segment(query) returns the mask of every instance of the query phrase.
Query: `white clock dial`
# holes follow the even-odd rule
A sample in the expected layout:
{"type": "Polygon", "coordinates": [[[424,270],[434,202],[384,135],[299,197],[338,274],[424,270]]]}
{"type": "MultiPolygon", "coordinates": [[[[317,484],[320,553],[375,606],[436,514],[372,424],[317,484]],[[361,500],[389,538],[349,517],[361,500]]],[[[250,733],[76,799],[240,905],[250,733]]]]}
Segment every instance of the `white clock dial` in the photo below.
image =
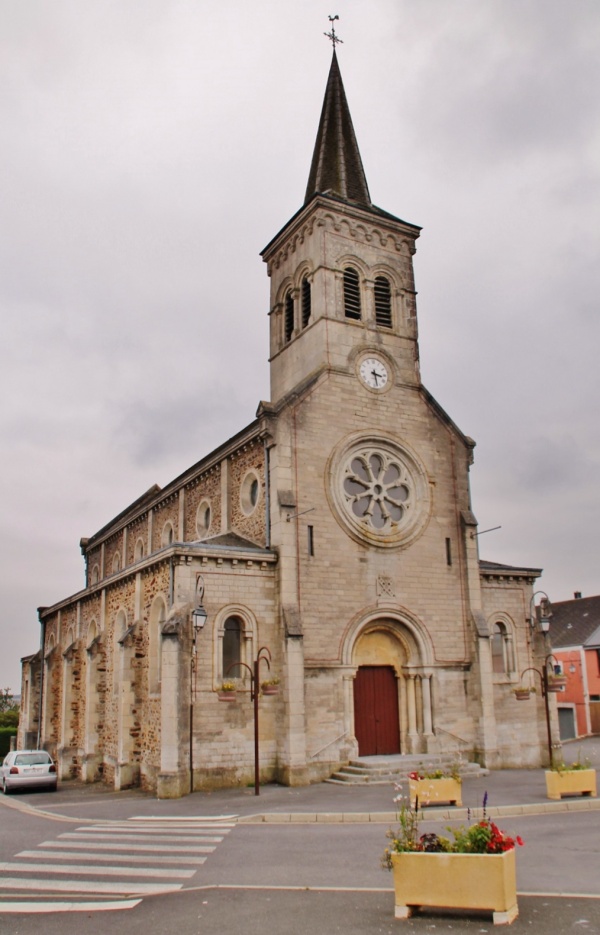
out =
{"type": "Polygon", "coordinates": [[[386,367],[382,361],[376,358],[366,358],[361,362],[359,370],[360,376],[364,383],[369,387],[373,389],[383,389],[386,385],[388,381],[388,372],[386,367]]]}

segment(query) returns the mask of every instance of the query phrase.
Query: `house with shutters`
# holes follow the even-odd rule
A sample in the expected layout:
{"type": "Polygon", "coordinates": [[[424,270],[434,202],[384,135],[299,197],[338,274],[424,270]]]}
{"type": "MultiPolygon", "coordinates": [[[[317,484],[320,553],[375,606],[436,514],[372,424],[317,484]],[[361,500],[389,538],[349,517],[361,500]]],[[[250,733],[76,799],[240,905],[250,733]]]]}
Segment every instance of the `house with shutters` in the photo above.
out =
{"type": "Polygon", "coordinates": [[[566,686],[556,697],[561,740],[567,740],[594,734],[600,734],[600,596],[583,597],[580,592],[575,592],[573,600],[552,603],[552,613],[550,619],[550,636],[553,653],[567,680],[566,686]]]}
{"type": "Polygon", "coordinates": [[[413,258],[421,229],[372,203],[334,49],[304,202],[261,252],[269,279],[270,400],[259,403],[255,420],[164,487],[154,486],[82,543],[86,588],[40,611],[40,650],[23,660],[21,744],[44,747],[57,757],[61,776],[105,781],[120,789],[137,783],[165,798],[191,790],[249,783],[254,777],[254,687],[277,678],[276,695],[260,690],[260,778],[295,785],[321,780],[357,756],[458,752],[491,768],[540,766],[547,747],[542,699],[518,705],[513,692],[523,668],[544,662],[545,644],[530,622],[529,610],[540,569],[502,565],[479,558],[476,514],[468,486],[476,443],[458,427],[421,381],[413,258]],[[231,680],[235,690],[226,701],[222,686],[231,680]]]}

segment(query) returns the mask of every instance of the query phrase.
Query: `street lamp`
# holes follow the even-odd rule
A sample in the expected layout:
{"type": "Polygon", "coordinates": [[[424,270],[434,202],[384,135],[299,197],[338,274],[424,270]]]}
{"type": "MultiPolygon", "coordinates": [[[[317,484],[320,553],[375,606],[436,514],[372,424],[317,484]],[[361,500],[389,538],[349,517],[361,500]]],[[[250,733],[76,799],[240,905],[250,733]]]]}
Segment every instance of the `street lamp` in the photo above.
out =
{"type": "Polygon", "coordinates": [[[243,662],[232,663],[227,670],[227,675],[232,668],[238,667],[244,667],[250,672],[251,686],[251,699],[254,705],[254,758],[255,780],[255,794],[257,797],[260,793],[259,768],[259,706],[258,704],[260,691],[259,670],[261,662],[266,662],[268,668],[270,671],[271,655],[270,650],[265,645],[259,649],[252,667],[243,662]]]}
{"type": "MultiPolygon", "coordinates": [[[[198,603],[191,613],[191,617],[193,637],[193,644],[190,659],[190,692],[189,715],[189,729],[190,733],[189,742],[190,784],[190,794],[193,790],[193,743],[194,721],[194,700],[196,687],[195,683],[196,673],[197,639],[206,622],[208,614],[202,603],[202,592],[197,597],[198,603]]],[[[200,585],[197,586],[199,591],[200,585]]]]}
{"type": "Polygon", "coordinates": [[[550,609],[551,603],[547,593],[541,590],[539,590],[533,593],[530,602],[530,611],[529,622],[532,633],[535,629],[535,625],[537,618],[537,610],[535,607],[535,599],[537,595],[543,595],[543,599],[540,602],[539,631],[545,635],[549,632],[550,624],[550,620],[552,613],[550,609]]]}
{"type": "MultiPolygon", "coordinates": [[[[554,655],[550,653],[545,658],[543,668],[529,667],[523,670],[520,677],[522,685],[523,676],[528,672],[534,672],[540,679],[542,696],[544,700],[547,731],[547,738],[550,769],[553,765],[553,750],[549,702],[549,694],[558,691],[566,679],[559,674],[560,664],[554,655]]],[[[516,691],[517,700],[526,700],[529,696],[529,690],[524,687],[516,691]]]]}

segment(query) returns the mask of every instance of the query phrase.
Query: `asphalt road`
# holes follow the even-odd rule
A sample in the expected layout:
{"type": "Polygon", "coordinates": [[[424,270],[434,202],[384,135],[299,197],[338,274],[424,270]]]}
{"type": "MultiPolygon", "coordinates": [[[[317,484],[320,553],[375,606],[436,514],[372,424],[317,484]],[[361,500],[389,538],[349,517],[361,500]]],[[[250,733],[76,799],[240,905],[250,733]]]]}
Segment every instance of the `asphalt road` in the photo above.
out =
{"type": "MultiPolygon", "coordinates": [[[[278,933],[368,933],[429,932],[477,933],[493,931],[490,915],[428,912],[406,921],[394,920],[392,878],[378,866],[385,841],[386,823],[324,824],[326,823],[238,824],[224,832],[177,892],[142,897],[134,909],[90,912],[84,908],[74,912],[9,914],[1,911],[1,899],[16,899],[9,886],[0,892],[0,935],[69,935],[84,932],[130,935],[139,932],[215,935],[242,932],[246,935],[272,930],[278,933]]],[[[600,860],[598,854],[600,811],[506,818],[500,826],[526,840],[517,857],[520,915],[509,931],[537,934],[600,933],[600,860]]],[[[53,796],[28,794],[0,801],[0,859],[6,866],[21,852],[31,853],[30,865],[42,863],[35,855],[45,851],[45,845],[80,846],[81,864],[91,860],[90,890],[96,880],[115,883],[86,852],[85,797],[65,799],[51,810],[63,812],[49,817],[27,810],[30,804],[51,805],[53,796]],[[69,804],[77,814],[70,818],[69,804]]],[[[110,807],[114,797],[89,797],[95,812],[103,800],[105,834],[112,836],[140,827],[129,819],[141,813],[148,820],[153,801],[130,795],[118,798],[119,808],[110,807]]],[[[194,834],[192,796],[168,820],[182,825],[178,832],[190,836],[194,834]]],[[[123,868],[136,855],[127,835],[121,846],[123,868]]],[[[44,898],[33,890],[16,897],[34,904],[44,898]]],[[[12,879],[16,872],[0,870],[3,882],[12,879]]],[[[53,880],[51,871],[38,873],[39,879],[53,880]]],[[[165,855],[165,847],[155,844],[153,854],[165,855]]],[[[112,898],[107,894],[96,899],[97,903],[112,898]]],[[[72,898],[85,898],[85,889],[72,898]]]]}

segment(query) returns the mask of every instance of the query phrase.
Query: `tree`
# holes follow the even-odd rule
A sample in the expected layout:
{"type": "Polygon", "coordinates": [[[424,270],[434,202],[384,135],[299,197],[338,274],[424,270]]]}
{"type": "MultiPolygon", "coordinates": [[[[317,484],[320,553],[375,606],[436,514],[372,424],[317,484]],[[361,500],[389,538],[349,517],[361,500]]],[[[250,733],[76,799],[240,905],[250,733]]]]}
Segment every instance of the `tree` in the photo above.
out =
{"type": "Polygon", "coordinates": [[[19,711],[19,705],[14,700],[13,694],[9,688],[0,689],[0,712],[19,711]]]}

